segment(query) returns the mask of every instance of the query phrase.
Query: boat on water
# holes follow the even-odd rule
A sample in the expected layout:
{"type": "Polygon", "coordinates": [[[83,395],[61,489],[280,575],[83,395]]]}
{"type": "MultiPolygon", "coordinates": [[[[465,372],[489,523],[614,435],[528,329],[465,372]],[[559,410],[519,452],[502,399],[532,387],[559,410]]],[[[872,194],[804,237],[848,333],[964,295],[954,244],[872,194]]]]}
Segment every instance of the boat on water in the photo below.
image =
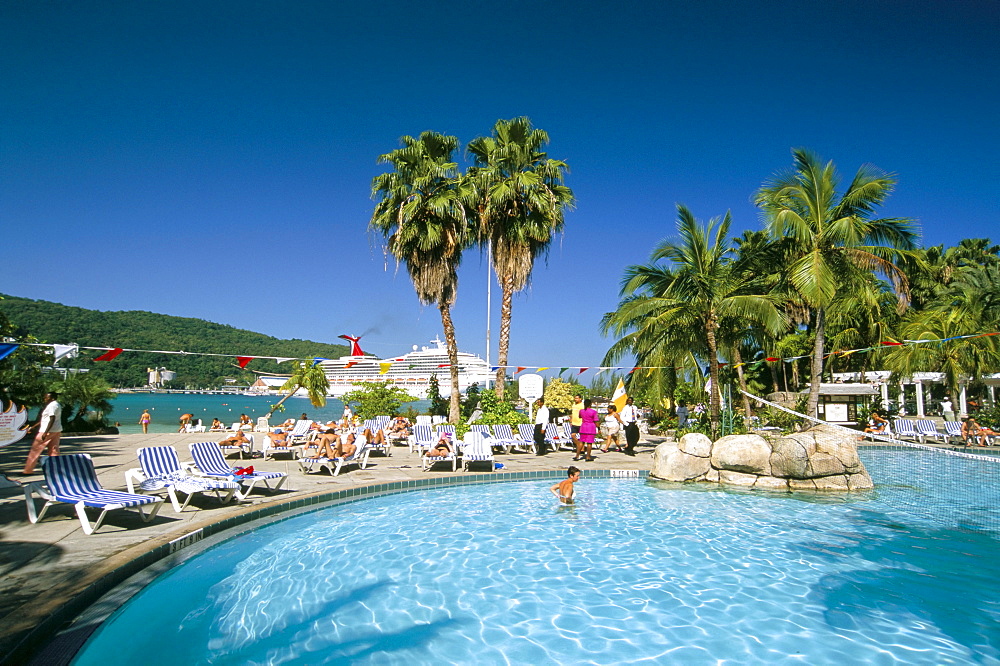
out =
{"type": "MultiPolygon", "coordinates": [[[[441,396],[450,396],[450,363],[445,343],[437,337],[429,342],[434,346],[413,347],[412,351],[401,356],[383,359],[363,353],[356,340],[351,339],[352,345],[351,355],[324,361],[320,363],[330,383],[328,395],[338,397],[357,388],[357,384],[363,382],[382,382],[395,385],[417,398],[426,397],[431,377],[436,375],[441,396]]],[[[489,365],[479,356],[459,351],[458,355],[459,377],[459,388],[463,392],[476,382],[483,388],[495,377],[489,365]]]]}

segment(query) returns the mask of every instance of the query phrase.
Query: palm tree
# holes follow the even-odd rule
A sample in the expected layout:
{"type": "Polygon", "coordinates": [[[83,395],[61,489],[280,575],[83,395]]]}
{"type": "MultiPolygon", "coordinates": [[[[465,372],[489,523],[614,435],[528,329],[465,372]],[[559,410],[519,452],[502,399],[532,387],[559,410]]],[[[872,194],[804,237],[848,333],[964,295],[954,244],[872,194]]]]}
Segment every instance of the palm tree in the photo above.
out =
{"type": "Polygon", "coordinates": [[[787,264],[787,280],[811,311],[815,337],[811,365],[811,384],[807,407],[807,414],[816,415],[823,368],[827,310],[836,296],[839,288],[856,272],[882,273],[890,279],[896,291],[900,310],[905,309],[907,288],[906,275],[893,263],[901,257],[911,257],[916,236],[911,220],[902,218],[871,219],[874,211],[890,194],[896,181],[893,176],[871,166],[862,166],[842,195],[837,194],[839,179],[833,162],[822,164],[818,157],[805,149],[794,149],[794,169],[777,175],[761,187],[753,199],[764,213],[768,230],[773,238],[790,237],[792,245],[787,264]]]}
{"type": "Polygon", "coordinates": [[[495,389],[498,397],[503,397],[509,346],[513,294],[524,289],[529,280],[535,259],[546,252],[554,233],[562,229],[564,222],[564,211],[573,204],[573,192],[561,183],[568,168],[565,162],[549,159],[541,149],[550,140],[546,132],[533,128],[527,117],[496,121],[491,136],[478,138],[469,143],[467,150],[474,160],[474,166],[469,169],[465,196],[476,213],[480,242],[489,245],[492,265],[502,290],[497,376],[495,389]]]}
{"type": "Polygon", "coordinates": [[[640,365],[647,365],[647,359],[679,358],[693,349],[708,366],[711,382],[710,412],[712,433],[718,432],[721,401],[719,370],[719,332],[721,322],[728,320],[758,323],[775,335],[785,327],[786,319],[778,309],[776,299],[756,288],[755,278],[734,269],[732,251],[727,237],[731,224],[730,214],[711,220],[702,227],[686,207],[678,205],[677,229],[680,234],[680,242],[666,241],[655,248],[647,265],[628,267],[618,310],[605,316],[602,322],[604,333],[627,334],[628,343],[618,342],[608,354],[619,353],[628,345],[635,352],[640,365]],[[657,264],[664,259],[668,265],[657,264]]]}
{"type": "Polygon", "coordinates": [[[284,402],[299,390],[304,388],[311,403],[315,407],[321,407],[326,404],[329,382],[323,370],[314,357],[303,361],[298,361],[292,374],[279,390],[288,392],[278,403],[272,406],[265,418],[270,418],[272,414],[280,409],[284,402]]]}
{"type": "Polygon", "coordinates": [[[460,196],[462,184],[452,157],[459,144],[457,137],[426,131],[417,138],[405,136],[400,140],[404,147],[379,157],[379,163],[389,163],[394,170],[375,177],[372,182],[372,197],[377,201],[368,227],[383,234],[387,242],[387,250],[400,262],[405,264],[418,298],[423,305],[437,304],[441,316],[449,358],[451,386],[449,421],[457,424],[460,414],[457,343],[450,310],[456,298],[458,282],[457,272],[463,251],[471,237],[466,209],[460,196]]]}

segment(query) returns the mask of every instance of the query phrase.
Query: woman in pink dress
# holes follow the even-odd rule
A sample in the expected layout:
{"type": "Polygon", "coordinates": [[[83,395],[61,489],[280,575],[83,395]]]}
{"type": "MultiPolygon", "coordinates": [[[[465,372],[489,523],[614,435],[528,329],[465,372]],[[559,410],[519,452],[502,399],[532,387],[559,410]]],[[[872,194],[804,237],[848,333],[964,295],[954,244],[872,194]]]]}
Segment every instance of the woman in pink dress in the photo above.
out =
{"type": "MultiPolygon", "coordinates": [[[[585,450],[586,455],[585,460],[589,462],[594,460],[591,454],[593,445],[597,431],[597,425],[599,418],[598,412],[591,407],[592,401],[589,399],[584,399],[584,408],[580,412],[580,417],[582,421],[579,433],[579,439],[585,450]]],[[[581,456],[576,456],[573,461],[579,460],[581,456]]]]}

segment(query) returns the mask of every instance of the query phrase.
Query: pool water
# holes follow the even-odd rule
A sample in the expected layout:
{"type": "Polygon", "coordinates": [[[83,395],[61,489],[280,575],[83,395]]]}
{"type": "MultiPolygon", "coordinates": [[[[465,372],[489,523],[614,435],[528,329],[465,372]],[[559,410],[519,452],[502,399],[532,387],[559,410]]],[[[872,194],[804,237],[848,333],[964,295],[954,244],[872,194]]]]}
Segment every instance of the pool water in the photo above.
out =
{"type": "MultiPolygon", "coordinates": [[[[210,548],[152,582],[123,607],[92,638],[74,663],[213,664],[445,664],[629,664],[638,662],[699,664],[1000,663],[1000,583],[994,569],[1000,557],[1000,543],[995,532],[952,520],[964,502],[958,477],[935,478],[927,455],[895,451],[864,452],[869,468],[878,469],[883,481],[875,492],[849,497],[767,495],[702,489],[624,479],[580,479],[574,507],[557,507],[546,482],[518,482],[425,490],[339,505],[279,522],[210,548]]],[[[972,473],[983,463],[958,459],[972,473]]]]}

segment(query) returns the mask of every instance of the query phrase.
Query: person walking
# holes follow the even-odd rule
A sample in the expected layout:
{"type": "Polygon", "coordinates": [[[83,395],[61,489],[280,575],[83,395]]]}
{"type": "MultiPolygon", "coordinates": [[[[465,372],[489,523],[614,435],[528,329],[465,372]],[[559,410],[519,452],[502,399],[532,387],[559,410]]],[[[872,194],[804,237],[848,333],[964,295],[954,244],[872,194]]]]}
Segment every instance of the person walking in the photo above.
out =
{"type": "Polygon", "coordinates": [[[640,434],[638,424],[639,413],[638,408],[634,406],[634,399],[628,396],[625,407],[621,411],[621,420],[624,426],[624,432],[626,440],[626,447],[624,453],[630,456],[636,456],[635,447],[638,442],[640,434]]]}
{"type": "Polygon", "coordinates": [[[595,460],[592,455],[592,448],[597,432],[597,423],[600,417],[597,411],[591,408],[592,403],[589,398],[583,401],[584,408],[580,412],[581,422],[582,422],[579,433],[579,437],[581,450],[574,461],[579,460],[583,453],[585,447],[585,461],[590,462],[595,460]]]}
{"type": "Polygon", "coordinates": [[[534,431],[534,441],[537,455],[541,456],[547,454],[547,448],[545,439],[546,435],[546,427],[549,421],[549,410],[545,405],[544,398],[540,398],[535,403],[536,409],[534,431]]]}
{"type": "Polygon", "coordinates": [[[683,429],[687,424],[689,411],[685,401],[679,401],[676,409],[677,421],[678,419],[677,429],[683,429]]]}
{"type": "Polygon", "coordinates": [[[945,396],[940,404],[941,406],[942,415],[945,421],[955,421],[955,413],[953,409],[953,404],[951,401],[950,396],[945,396]]]}
{"type": "Polygon", "coordinates": [[[62,431],[61,419],[62,415],[61,405],[57,402],[57,394],[49,392],[44,397],[45,402],[37,424],[38,432],[29,451],[23,472],[26,475],[34,474],[36,464],[43,450],[47,449],[49,457],[59,455],[59,443],[62,431]]]}
{"type": "Polygon", "coordinates": [[[570,423],[571,435],[575,450],[576,460],[583,456],[583,447],[579,436],[582,423],[580,412],[584,408],[582,396],[576,394],[573,398],[573,403],[571,409],[570,423]]]}
{"type": "Polygon", "coordinates": [[[151,417],[147,408],[142,414],[139,421],[140,425],[142,426],[143,434],[148,434],[148,426],[151,421],[151,417]]]}

